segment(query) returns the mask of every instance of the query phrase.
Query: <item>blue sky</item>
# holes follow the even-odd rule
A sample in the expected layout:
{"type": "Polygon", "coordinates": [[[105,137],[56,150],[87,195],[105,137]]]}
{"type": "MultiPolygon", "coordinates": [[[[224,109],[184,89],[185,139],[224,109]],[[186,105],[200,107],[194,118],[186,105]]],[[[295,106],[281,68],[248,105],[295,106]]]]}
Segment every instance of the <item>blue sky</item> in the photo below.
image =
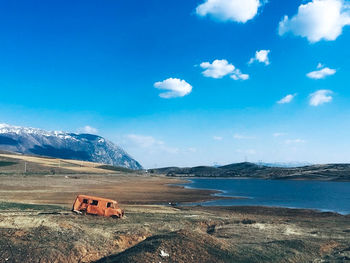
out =
{"type": "Polygon", "coordinates": [[[218,163],[222,164],[245,160],[275,162],[306,161],[315,163],[350,162],[350,109],[349,105],[350,95],[349,83],[350,69],[350,2],[340,0],[317,0],[309,1],[209,0],[91,1],[19,1],[13,0],[0,2],[0,62],[0,122],[53,130],[97,133],[119,144],[146,167],[177,165],[183,166],[218,163]]]}

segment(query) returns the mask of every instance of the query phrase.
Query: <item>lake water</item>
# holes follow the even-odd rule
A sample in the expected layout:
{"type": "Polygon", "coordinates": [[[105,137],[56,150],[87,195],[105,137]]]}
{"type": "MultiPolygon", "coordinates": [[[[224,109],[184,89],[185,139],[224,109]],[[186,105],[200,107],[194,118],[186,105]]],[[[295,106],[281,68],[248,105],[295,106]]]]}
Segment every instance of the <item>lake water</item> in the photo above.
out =
{"type": "Polygon", "coordinates": [[[191,183],[184,187],[193,188],[219,190],[223,192],[217,195],[231,197],[241,197],[244,199],[232,199],[218,200],[201,203],[201,205],[230,206],[244,205],[275,206],[293,208],[304,208],[315,209],[323,211],[332,211],[344,214],[350,214],[350,182],[336,182],[314,181],[274,180],[250,179],[210,179],[190,179],[191,183]]]}

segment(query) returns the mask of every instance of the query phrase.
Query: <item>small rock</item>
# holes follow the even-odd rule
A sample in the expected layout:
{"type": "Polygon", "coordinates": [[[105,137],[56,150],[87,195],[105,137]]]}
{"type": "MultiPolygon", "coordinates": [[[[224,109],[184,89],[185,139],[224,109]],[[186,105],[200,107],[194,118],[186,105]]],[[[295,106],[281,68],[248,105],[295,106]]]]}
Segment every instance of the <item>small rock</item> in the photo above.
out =
{"type": "Polygon", "coordinates": [[[162,250],[161,249],[160,256],[163,257],[169,257],[169,254],[162,250]]]}

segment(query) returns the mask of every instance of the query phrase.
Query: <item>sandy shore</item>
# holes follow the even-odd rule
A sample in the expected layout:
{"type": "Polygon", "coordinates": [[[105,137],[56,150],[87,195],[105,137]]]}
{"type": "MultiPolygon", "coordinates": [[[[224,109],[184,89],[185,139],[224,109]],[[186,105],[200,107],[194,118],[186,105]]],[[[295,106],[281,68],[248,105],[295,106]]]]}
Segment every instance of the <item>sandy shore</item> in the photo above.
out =
{"type": "Polygon", "coordinates": [[[211,196],[217,191],[190,189],[174,185],[188,182],[186,180],[156,176],[121,175],[117,176],[111,175],[57,175],[55,176],[1,176],[0,187],[0,201],[41,204],[57,204],[67,206],[71,206],[75,198],[79,194],[84,194],[100,196],[113,199],[118,200],[121,205],[126,204],[166,204],[170,202],[180,203],[205,201],[215,199],[220,197],[211,196]]]}

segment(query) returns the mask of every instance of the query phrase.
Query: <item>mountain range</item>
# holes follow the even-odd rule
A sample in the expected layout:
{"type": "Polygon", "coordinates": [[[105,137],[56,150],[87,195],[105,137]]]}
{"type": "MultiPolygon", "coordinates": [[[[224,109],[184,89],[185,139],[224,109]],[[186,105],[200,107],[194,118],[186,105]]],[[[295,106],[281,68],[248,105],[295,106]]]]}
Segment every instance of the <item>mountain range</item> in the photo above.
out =
{"type": "Polygon", "coordinates": [[[142,169],[142,166],[120,147],[100,136],[91,134],[80,134],[57,131],[48,131],[32,128],[13,126],[6,124],[0,124],[0,150],[32,155],[78,160],[102,163],[115,166],[119,166],[131,169],[142,169]]]}

